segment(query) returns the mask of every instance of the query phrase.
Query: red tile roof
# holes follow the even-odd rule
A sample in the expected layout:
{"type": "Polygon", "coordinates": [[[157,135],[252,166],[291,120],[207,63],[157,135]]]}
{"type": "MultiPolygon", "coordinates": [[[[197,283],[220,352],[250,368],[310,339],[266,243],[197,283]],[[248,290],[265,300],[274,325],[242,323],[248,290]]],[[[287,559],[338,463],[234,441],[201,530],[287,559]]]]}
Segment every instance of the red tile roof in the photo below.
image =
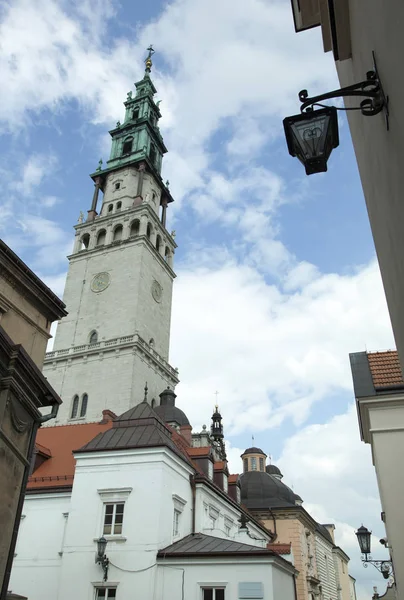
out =
{"type": "Polygon", "coordinates": [[[384,351],[386,352],[368,353],[367,356],[372,378],[375,389],[387,389],[393,387],[404,387],[404,381],[399,360],[397,351],[384,351]]]}
{"type": "Polygon", "coordinates": [[[188,452],[189,456],[194,457],[198,457],[209,456],[212,450],[210,446],[206,447],[201,447],[197,448],[191,447],[188,448],[188,452]]]}
{"type": "Polygon", "coordinates": [[[231,484],[231,483],[235,483],[237,482],[239,478],[239,474],[230,474],[228,479],[228,483],[231,484]]]}
{"type": "Polygon", "coordinates": [[[50,457],[41,464],[33,473],[28,482],[27,489],[31,490],[43,488],[66,487],[71,487],[73,481],[75,465],[75,460],[72,451],[87,443],[99,433],[105,431],[111,427],[112,423],[109,422],[105,423],[86,423],[71,425],[44,427],[38,430],[36,444],[40,453],[45,454],[44,449],[50,453],[50,457]]]}
{"type": "Polygon", "coordinates": [[[226,470],[227,468],[227,462],[223,461],[218,461],[214,463],[214,469],[215,471],[219,471],[226,470]]]}
{"type": "Polygon", "coordinates": [[[267,545],[267,549],[271,550],[276,553],[281,555],[284,554],[290,554],[291,552],[291,543],[273,543],[275,544],[268,543],[267,545]]]}

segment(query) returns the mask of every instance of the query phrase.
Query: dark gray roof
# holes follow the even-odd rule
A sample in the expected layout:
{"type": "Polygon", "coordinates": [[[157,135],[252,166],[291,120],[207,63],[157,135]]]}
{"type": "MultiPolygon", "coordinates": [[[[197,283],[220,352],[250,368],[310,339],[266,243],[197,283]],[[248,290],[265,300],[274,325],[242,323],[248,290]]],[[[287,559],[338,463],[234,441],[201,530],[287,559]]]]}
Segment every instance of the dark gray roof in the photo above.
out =
{"type": "Polygon", "coordinates": [[[277,475],[281,475],[282,477],[282,474],[279,468],[276,466],[272,464],[266,466],[266,471],[268,474],[277,475]]]}
{"type": "Polygon", "coordinates": [[[154,409],[158,416],[166,423],[170,423],[174,422],[181,426],[186,425],[190,425],[188,418],[182,410],[175,406],[165,405],[161,405],[159,406],[155,406],[154,409]]]}
{"type": "Polygon", "coordinates": [[[323,525],[318,523],[316,525],[316,530],[334,546],[334,543],[331,535],[327,528],[323,525]]]}
{"type": "Polygon", "coordinates": [[[164,446],[169,448],[183,459],[189,464],[192,464],[189,459],[172,440],[171,431],[164,423],[146,401],[130,409],[115,419],[111,429],[101,433],[77,451],[80,452],[103,451],[147,447],[157,447],[164,446]]]}
{"type": "Polygon", "coordinates": [[[260,453],[265,455],[266,456],[267,456],[260,448],[256,447],[250,447],[244,451],[243,455],[247,454],[251,454],[260,453]]]}
{"type": "Polygon", "coordinates": [[[354,388],[355,397],[357,398],[371,396],[376,394],[370,369],[367,354],[367,352],[358,352],[349,354],[354,388]]]}
{"type": "Polygon", "coordinates": [[[279,479],[265,472],[255,471],[249,471],[240,475],[241,493],[241,502],[250,509],[266,509],[274,507],[294,506],[296,505],[294,492],[279,479]]]}
{"type": "Polygon", "coordinates": [[[215,537],[198,533],[193,535],[189,535],[175,543],[158,552],[158,558],[165,558],[169,556],[175,557],[178,556],[199,556],[203,555],[210,556],[216,554],[226,555],[233,554],[244,554],[277,555],[272,550],[238,542],[232,540],[215,537]]]}

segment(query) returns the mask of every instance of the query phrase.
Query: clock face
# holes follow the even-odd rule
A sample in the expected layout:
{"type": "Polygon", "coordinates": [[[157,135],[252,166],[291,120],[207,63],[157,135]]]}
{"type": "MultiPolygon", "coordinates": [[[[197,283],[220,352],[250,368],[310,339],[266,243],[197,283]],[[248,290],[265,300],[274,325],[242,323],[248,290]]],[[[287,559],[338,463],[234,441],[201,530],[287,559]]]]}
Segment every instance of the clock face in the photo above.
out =
{"type": "Polygon", "coordinates": [[[95,275],[91,283],[91,290],[94,292],[101,292],[107,288],[109,286],[110,282],[110,277],[109,273],[105,272],[103,272],[95,275]]]}
{"type": "Polygon", "coordinates": [[[153,299],[157,302],[160,303],[162,299],[163,291],[163,290],[160,284],[155,280],[154,282],[153,280],[151,291],[153,299]]]}

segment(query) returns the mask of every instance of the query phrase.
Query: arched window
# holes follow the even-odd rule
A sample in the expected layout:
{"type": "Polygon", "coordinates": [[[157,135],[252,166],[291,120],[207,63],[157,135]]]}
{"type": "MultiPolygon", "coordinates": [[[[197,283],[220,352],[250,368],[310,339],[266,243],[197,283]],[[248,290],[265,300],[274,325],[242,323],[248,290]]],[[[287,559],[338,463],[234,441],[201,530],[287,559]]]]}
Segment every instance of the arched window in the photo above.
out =
{"type": "Polygon", "coordinates": [[[120,202],[117,202],[116,209],[118,211],[120,211],[122,207],[122,202],[118,201],[120,202]]]}
{"type": "Polygon", "coordinates": [[[152,200],[154,204],[156,203],[156,199],[157,197],[155,192],[153,190],[152,196],[152,200]]]}
{"type": "Polygon", "coordinates": [[[135,220],[131,223],[130,232],[130,237],[134,237],[138,235],[139,234],[140,224],[139,220],[135,220]]]}
{"type": "Polygon", "coordinates": [[[151,407],[154,408],[156,404],[156,400],[153,398],[151,402],[151,407]]]}
{"type": "Polygon", "coordinates": [[[152,228],[151,224],[149,223],[148,222],[146,234],[148,239],[150,239],[151,238],[152,228]]]}
{"type": "Polygon", "coordinates": [[[139,106],[136,106],[133,111],[132,118],[135,120],[139,118],[139,113],[140,111],[139,106]]]}
{"type": "Polygon", "coordinates": [[[114,189],[117,190],[121,189],[120,188],[120,184],[121,186],[120,182],[116,182],[114,185],[114,189]]]}
{"type": "Polygon", "coordinates": [[[159,251],[161,246],[161,237],[158,235],[157,234],[156,241],[156,250],[159,251]]]}
{"type": "Polygon", "coordinates": [[[122,155],[130,154],[132,151],[133,141],[133,137],[127,137],[124,142],[122,151],[122,155]]]}
{"type": "Polygon", "coordinates": [[[106,238],[106,231],[104,230],[100,230],[97,236],[97,241],[96,245],[99,246],[101,246],[105,244],[106,238]]]}
{"type": "Polygon", "coordinates": [[[86,249],[88,249],[90,240],[90,235],[87,233],[83,235],[81,239],[81,250],[86,249]]]}
{"type": "Polygon", "coordinates": [[[166,245],[165,252],[164,256],[166,261],[170,261],[169,260],[171,256],[171,253],[169,247],[167,246],[166,245]]]}
{"type": "Polygon", "coordinates": [[[152,348],[154,348],[154,345],[155,343],[153,338],[152,337],[149,341],[149,346],[152,348]]]}
{"type": "Polygon", "coordinates": [[[77,395],[75,395],[73,399],[71,414],[71,418],[73,419],[77,417],[79,402],[79,396],[77,395]]]}
{"type": "Polygon", "coordinates": [[[95,330],[91,332],[89,339],[89,344],[94,344],[98,342],[98,334],[95,330]]]}
{"type": "Polygon", "coordinates": [[[115,229],[113,235],[113,241],[119,241],[122,239],[123,229],[122,225],[118,225],[115,229]]]}
{"type": "Polygon", "coordinates": [[[84,417],[86,415],[88,402],[88,396],[85,392],[82,397],[80,412],[80,417],[84,417]]]}
{"type": "Polygon", "coordinates": [[[113,210],[113,204],[110,204],[108,207],[108,213],[111,213],[113,210]]]}
{"type": "Polygon", "coordinates": [[[153,164],[156,162],[156,150],[154,145],[152,143],[150,146],[150,154],[149,152],[150,159],[153,164]]]}

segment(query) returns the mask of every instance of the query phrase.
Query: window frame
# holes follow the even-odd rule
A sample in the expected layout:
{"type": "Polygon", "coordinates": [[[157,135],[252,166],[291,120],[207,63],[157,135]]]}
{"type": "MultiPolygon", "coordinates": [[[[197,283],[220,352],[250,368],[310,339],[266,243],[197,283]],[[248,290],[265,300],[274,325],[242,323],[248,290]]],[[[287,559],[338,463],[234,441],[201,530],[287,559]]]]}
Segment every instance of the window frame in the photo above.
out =
{"type": "MultiPolygon", "coordinates": [[[[102,509],[99,518],[99,529],[98,527],[99,535],[93,540],[96,541],[102,534],[106,539],[126,541],[126,537],[123,536],[125,520],[126,503],[133,488],[129,487],[122,488],[114,488],[98,489],[97,491],[100,497],[102,509]],[[107,534],[103,534],[105,522],[106,504],[124,504],[121,533],[113,534],[115,533],[107,534]]],[[[112,523],[111,525],[111,532],[112,530],[112,523]]]]}
{"type": "Polygon", "coordinates": [[[119,501],[115,502],[104,502],[103,520],[102,535],[105,536],[122,536],[123,525],[123,521],[125,510],[125,501],[119,501]],[[111,516],[111,523],[107,525],[106,520],[107,516],[111,516]],[[107,509],[112,506],[112,511],[111,515],[107,515],[107,509]],[[121,516],[121,522],[117,524],[117,516],[121,516]],[[122,506],[122,513],[117,511],[118,506],[122,506]],[[120,531],[115,531],[116,526],[120,526],[120,531]],[[110,527],[110,531],[105,531],[106,527],[110,527]]]}
{"type": "Polygon", "coordinates": [[[256,471],[258,470],[257,459],[256,457],[251,457],[250,460],[251,471],[256,471]]]}
{"type": "Polygon", "coordinates": [[[220,590],[221,592],[223,589],[223,600],[226,600],[226,592],[227,582],[208,582],[204,583],[199,583],[200,589],[200,596],[201,600],[204,600],[205,597],[204,592],[206,590],[212,590],[213,592],[212,596],[212,600],[216,600],[216,591],[220,590]]]}
{"type": "Polygon", "coordinates": [[[117,591],[117,585],[108,585],[106,586],[94,584],[94,600],[98,600],[102,597],[102,600],[114,600],[116,599],[117,591]],[[105,596],[99,596],[98,592],[101,590],[105,590],[106,592],[105,596]],[[112,590],[115,592],[113,596],[110,595],[108,591],[112,590]]]}

